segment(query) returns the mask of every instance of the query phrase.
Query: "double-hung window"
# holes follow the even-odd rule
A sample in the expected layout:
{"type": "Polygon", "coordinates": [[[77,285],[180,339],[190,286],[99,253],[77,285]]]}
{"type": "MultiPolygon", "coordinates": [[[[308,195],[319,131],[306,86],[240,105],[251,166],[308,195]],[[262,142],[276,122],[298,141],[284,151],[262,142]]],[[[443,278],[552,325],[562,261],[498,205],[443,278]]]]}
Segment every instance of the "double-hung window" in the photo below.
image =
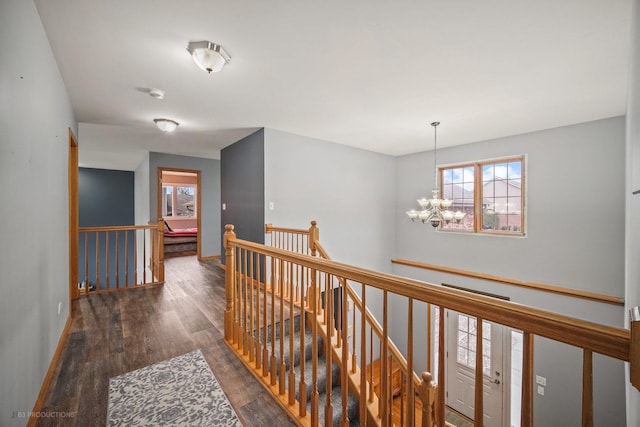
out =
{"type": "Polygon", "coordinates": [[[162,188],[162,214],[164,218],[181,217],[185,218],[192,217],[192,218],[196,217],[196,186],[192,185],[182,184],[177,185],[165,184],[162,188]]]}
{"type": "Polygon", "coordinates": [[[438,168],[441,198],[452,200],[452,205],[449,209],[455,212],[459,211],[466,214],[460,222],[452,221],[443,225],[440,229],[482,233],[517,235],[524,235],[524,203],[525,199],[524,184],[524,155],[497,160],[481,161],[443,167],[438,168]]]}

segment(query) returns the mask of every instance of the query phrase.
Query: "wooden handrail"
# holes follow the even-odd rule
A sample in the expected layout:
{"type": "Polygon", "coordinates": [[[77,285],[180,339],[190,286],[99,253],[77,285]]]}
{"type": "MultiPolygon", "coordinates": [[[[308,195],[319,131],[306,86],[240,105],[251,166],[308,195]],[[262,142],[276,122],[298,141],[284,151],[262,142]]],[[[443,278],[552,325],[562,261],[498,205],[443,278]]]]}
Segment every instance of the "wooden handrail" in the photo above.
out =
{"type": "Polygon", "coordinates": [[[392,263],[424,269],[452,274],[516,286],[546,292],[579,298],[605,303],[617,305],[624,305],[624,298],[588,291],[534,282],[525,281],[466,270],[449,267],[430,264],[403,259],[391,259],[392,263]]]}
{"type": "Polygon", "coordinates": [[[152,229],[157,229],[158,225],[154,223],[147,225],[142,225],[120,226],[115,226],[93,227],[80,227],[78,232],[96,232],[119,231],[135,230],[152,229]]]}
{"type": "Polygon", "coordinates": [[[302,229],[298,229],[282,227],[274,227],[271,223],[267,223],[266,225],[265,223],[265,233],[278,232],[297,234],[309,235],[309,230],[302,229]]]}
{"type": "Polygon", "coordinates": [[[538,309],[474,294],[384,273],[380,273],[346,264],[291,252],[240,239],[234,239],[232,246],[300,265],[312,269],[371,286],[413,299],[437,305],[541,336],[560,342],[586,349],[624,361],[629,361],[630,335],[628,329],[606,326],[538,309]]]}

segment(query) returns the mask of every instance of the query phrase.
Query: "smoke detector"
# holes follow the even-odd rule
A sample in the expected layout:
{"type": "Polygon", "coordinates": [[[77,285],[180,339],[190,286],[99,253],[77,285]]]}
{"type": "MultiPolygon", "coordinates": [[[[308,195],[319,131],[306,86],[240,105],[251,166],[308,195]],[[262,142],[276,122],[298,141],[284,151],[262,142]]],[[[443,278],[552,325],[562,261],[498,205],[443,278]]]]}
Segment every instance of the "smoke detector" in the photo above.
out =
{"type": "Polygon", "coordinates": [[[149,95],[154,98],[157,99],[161,100],[164,99],[165,94],[164,91],[163,91],[159,89],[150,89],[149,91],[149,95]]]}

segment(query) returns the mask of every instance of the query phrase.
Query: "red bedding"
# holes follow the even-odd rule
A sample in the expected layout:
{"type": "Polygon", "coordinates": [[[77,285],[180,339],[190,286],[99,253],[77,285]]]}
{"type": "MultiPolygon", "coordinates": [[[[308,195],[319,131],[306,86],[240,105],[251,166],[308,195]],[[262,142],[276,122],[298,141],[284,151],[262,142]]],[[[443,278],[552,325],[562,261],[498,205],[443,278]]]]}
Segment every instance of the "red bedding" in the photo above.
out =
{"type": "Polygon", "coordinates": [[[196,228],[188,228],[184,229],[174,229],[171,231],[165,230],[164,232],[164,236],[167,237],[173,237],[177,236],[184,237],[197,237],[197,233],[198,229],[196,228]]]}

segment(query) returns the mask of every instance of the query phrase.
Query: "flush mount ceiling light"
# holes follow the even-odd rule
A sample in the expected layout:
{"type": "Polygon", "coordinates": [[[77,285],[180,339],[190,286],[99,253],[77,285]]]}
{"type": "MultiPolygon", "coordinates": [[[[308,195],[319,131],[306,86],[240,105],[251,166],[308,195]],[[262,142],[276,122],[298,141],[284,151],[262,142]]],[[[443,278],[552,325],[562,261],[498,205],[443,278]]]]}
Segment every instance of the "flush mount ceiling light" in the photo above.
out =
{"type": "Polygon", "coordinates": [[[161,131],[166,132],[171,132],[175,131],[175,130],[179,124],[179,123],[173,120],[167,119],[158,118],[153,120],[156,125],[161,131]]]}
{"type": "Polygon", "coordinates": [[[197,42],[189,42],[187,49],[197,66],[209,73],[214,73],[222,70],[223,66],[230,61],[231,57],[227,53],[220,45],[207,41],[199,41],[197,42]]]}

